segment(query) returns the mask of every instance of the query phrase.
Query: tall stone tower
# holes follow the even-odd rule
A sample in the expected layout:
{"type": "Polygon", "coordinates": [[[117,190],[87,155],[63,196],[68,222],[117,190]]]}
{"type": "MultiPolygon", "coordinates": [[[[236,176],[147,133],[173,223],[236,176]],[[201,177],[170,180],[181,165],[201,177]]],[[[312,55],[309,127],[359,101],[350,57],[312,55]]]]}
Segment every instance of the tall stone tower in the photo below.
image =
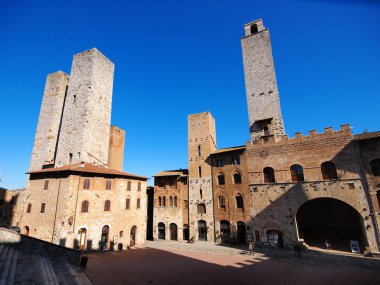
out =
{"type": "Polygon", "coordinates": [[[261,137],[266,137],[273,136],[277,138],[284,134],[284,128],[280,105],[279,94],[277,86],[269,31],[265,28],[261,19],[260,19],[244,25],[245,35],[241,40],[242,47],[247,101],[249,117],[250,133],[250,138],[253,143],[261,137]]]}
{"type": "Polygon", "coordinates": [[[57,143],[60,127],[63,108],[69,79],[69,75],[61,71],[58,71],[47,76],[44,92],[35,138],[30,164],[29,171],[36,170],[46,167],[54,166],[57,143]]]}
{"type": "Polygon", "coordinates": [[[114,64],[110,61],[97,49],[93,48],[74,56],[62,120],[61,131],[60,131],[55,167],[81,162],[94,163],[94,164],[104,166],[108,164],[109,142],[111,111],[114,68],[114,64]]]}
{"type": "Polygon", "coordinates": [[[115,126],[111,126],[109,141],[109,145],[108,166],[109,168],[116,169],[122,171],[123,167],[124,146],[125,140],[125,131],[115,126]]]}
{"type": "Polygon", "coordinates": [[[195,240],[205,240],[214,242],[214,229],[213,196],[211,170],[211,159],[210,154],[216,150],[216,141],[215,122],[213,116],[208,112],[188,115],[188,143],[189,187],[189,209],[190,231],[190,237],[195,236],[195,240]]]}

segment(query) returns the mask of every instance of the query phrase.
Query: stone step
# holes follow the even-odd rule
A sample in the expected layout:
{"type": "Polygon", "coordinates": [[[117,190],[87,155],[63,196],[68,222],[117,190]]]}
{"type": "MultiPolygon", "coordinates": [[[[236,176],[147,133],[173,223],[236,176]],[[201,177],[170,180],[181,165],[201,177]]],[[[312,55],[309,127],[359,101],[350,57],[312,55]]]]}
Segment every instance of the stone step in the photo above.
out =
{"type": "Polygon", "coordinates": [[[0,285],[4,285],[6,284],[6,280],[9,273],[9,270],[13,256],[14,249],[11,247],[9,247],[3,263],[3,266],[0,272],[0,285]]]}
{"type": "Polygon", "coordinates": [[[0,244],[0,255],[2,251],[5,246],[4,244],[0,244]]]}
{"type": "Polygon", "coordinates": [[[14,249],[12,258],[9,269],[8,270],[8,275],[5,284],[12,285],[14,284],[14,282],[16,271],[18,259],[19,251],[16,249],[14,249]]]}
{"type": "Polygon", "coordinates": [[[36,284],[48,284],[46,273],[41,263],[41,256],[37,254],[33,254],[32,258],[33,260],[33,266],[34,280],[36,284]]]}
{"type": "Polygon", "coordinates": [[[56,284],[58,285],[59,283],[56,275],[51,262],[49,258],[47,258],[47,264],[51,275],[52,281],[53,283],[51,284],[56,284]]]}
{"type": "Polygon", "coordinates": [[[9,246],[5,246],[1,252],[0,257],[0,273],[2,270],[4,265],[8,250],[9,250],[9,246]]]}

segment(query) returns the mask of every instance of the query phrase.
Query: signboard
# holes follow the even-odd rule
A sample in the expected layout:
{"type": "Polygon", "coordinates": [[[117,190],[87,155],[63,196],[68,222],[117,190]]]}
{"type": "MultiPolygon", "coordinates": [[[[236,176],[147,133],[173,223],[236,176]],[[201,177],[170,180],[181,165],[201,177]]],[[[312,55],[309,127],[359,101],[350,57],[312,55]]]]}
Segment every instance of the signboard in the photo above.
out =
{"type": "Polygon", "coordinates": [[[360,249],[358,241],[354,240],[350,240],[351,249],[352,253],[360,253],[360,249]]]}

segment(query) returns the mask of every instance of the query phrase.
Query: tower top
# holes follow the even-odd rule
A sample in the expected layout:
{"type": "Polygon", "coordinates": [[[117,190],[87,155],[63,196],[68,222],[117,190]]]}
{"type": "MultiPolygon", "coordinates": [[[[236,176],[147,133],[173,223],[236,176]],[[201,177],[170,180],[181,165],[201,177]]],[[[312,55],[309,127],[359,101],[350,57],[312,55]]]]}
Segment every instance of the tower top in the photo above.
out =
{"type": "Polygon", "coordinates": [[[262,19],[258,19],[244,25],[245,37],[258,33],[265,30],[265,28],[262,19]]]}

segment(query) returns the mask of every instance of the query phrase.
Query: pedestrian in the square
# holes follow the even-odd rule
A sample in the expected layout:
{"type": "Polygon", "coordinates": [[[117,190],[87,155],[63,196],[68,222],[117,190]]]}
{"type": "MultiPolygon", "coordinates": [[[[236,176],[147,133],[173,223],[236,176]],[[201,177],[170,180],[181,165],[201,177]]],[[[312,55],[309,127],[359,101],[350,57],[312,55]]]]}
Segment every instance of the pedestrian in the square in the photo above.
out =
{"type": "Polygon", "coordinates": [[[249,245],[248,243],[249,246],[249,250],[251,256],[253,254],[253,250],[254,246],[253,241],[249,241],[249,245]]]}
{"type": "Polygon", "coordinates": [[[327,240],[325,240],[325,245],[326,249],[331,250],[331,245],[329,241],[327,240]]]}
{"type": "Polygon", "coordinates": [[[295,257],[299,257],[300,259],[301,255],[301,246],[298,244],[296,244],[293,246],[295,257]]]}

